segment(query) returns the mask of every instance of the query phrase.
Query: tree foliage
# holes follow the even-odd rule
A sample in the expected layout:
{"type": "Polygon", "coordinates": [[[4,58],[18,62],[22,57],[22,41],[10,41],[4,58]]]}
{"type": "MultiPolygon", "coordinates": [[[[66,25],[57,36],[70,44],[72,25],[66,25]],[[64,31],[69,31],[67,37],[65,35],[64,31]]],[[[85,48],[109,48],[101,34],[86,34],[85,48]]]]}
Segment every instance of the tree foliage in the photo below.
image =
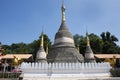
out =
{"type": "Polygon", "coordinates": [[[80,51],[79,52],[84,55],[85,50],[86,46],[86,40],[84,36],[81,36],[77,34],[76,33],[73,37],[74,39],[75,45],[77,48],[78,46],[80,51]]]}
{"type": "Polygon", "coordinates": [[[112,36],[110,32],[105,32],[107,33],[104,32],[100,35],[103,41],[103,46],[102,53],[108,53],[106,54],[115,53],[120,53],[118,49],[118,45],[115,43],[118,41],[117,36],[116,38],[113,34],[112,36]]]}
{"type": "MultiPolygon", "coordinates": [[[[101,36],[97,36],[96,34],[92,33],[88,35],[90,40],[90,44],[93,51],[93,52],[97,54],[97,53],[110,54],[116,54],[116,53],[120,54],[120,48],[116,43],[118,40],[118,38],[113,35],[109,32],[103,32],[99,35],[101,36]]],[[[4,53],[7,54],[19,54],[23,53],[21,54],[25,53],[23,54],[30,53],[34,55],[32,56],[35,56],[38,50],[39,49],[41,36],[40,35],[39,39],[35,40],[32,42],[28,44],[22,42],[20,43],[14,43],[11,45],[4,45],[2,46],[4,50],[4,53]]],[[[86,36],[78,35],[80,34],[76,34],[72,37],[74,37],[75,46],[78,47],[79,45],[80,53],[82,53],[84,55],[86,47],[86,36]]],[[[51,47],[51,42],[47,35],[45,33],[44,36],[44,48],[46,52],[46,48],[48,44],[49,51],[51,47]]]]}
{"type": "MultiPolygon", "coordinates": [[[[113,34],[112,36],[110,32],[102,32],[100,35],[100,37],[96,35],[93,33],[92,33],[88,35],[90,40],[90,44],[93,51],[93,52],[97,54],[97,53],[110,54],[117,54],[115,53],[120,54],[120,47],[115,43],[118,41],[117,36],[116,38],[113,34]]],[[[77,48],[78,44],[80,46],[79,49],[80,47],[80,52],[84,55],[86,47],[86,43],[87,45],[86,40],[86,36],[81,36],[77,34],[75,35],[74,36],[75,45],[77,48]]]]}
{"type": "Polygon", "coordinates": [[[9,54],[18,54],[25,53],[23,54],[30,53],[31,52],[29,48],[29,45],[22,42],[20,43],[15,43],[17,44],[13,43],[12,45],[3,45],[4,51],[4,53],[9,54]]]}
{"type": "MultiPolygon", "coordinates": [[[[4,45],[2,46],[4,50],[4,53],[9,54],[33,54],[34,57],[37,52],[40,46],[40,40],[41,36],[40,35],[39,39],[35,40],[32,42],[28,44],[22,42],[20,43],[14,43],[11,45],[4,45]]],[[[46,34],[44,34],[44,49],[46,50],[47,44],[49,49],[51,48],[51,44],[50,40],[46,34]]]]}
{"type": "Polygon", "coordinates": [[[102,49],[103,43],[99,36],[96,35],[92,33],[92,34],[89,35],[91,47],[94,53],[101,53],[102,49]]]}

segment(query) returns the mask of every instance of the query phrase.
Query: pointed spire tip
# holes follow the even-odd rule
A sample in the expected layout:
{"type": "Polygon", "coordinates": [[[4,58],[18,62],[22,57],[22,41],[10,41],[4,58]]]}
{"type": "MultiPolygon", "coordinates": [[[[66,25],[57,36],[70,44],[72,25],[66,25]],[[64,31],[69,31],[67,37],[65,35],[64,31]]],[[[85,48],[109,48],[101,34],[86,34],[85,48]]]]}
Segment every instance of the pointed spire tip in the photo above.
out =
{"type": "Polygon", "coordinates": [[[87,46],[90,46],[90,42],[88,34],[88,32],[86,30],[86,34],[87,46]]]}
{"type": "Polygon", "coordinates": [[[65,8],[63,0],[62,1],[62,8],[61,6],[62,14],[62,22],[65,21],[65,8]]]}
{"type": "Polygon", "coordinates": [[[44,33],[42,29],[41,35],[41,39],[40,42],[41,40],[40,45],[41,46],[45,45],[44,44],[44,33]]]}

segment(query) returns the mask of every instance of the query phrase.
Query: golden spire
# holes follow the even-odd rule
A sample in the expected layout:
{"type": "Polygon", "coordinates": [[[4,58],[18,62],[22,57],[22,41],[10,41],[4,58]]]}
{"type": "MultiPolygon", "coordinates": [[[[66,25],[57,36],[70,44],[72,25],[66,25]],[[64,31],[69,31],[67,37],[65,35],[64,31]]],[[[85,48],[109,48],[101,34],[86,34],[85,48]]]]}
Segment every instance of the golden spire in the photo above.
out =
{"type": "Polygon", "coordinates": [[[43,46],[44,44],[44,34],[42,30],[41,37],[41,42],[40,46],[43,46]]]}
{"type": "Polygon", "coordinates": [[[87,46],[90,46],[90,40],[89,42],[88,32],[86,32],[86,34],[87,46]]]}
{"type": "Polygon", "coordinates": [[[62,14],[62,22],[65,21],[65,8],[63,0],[62,1],[62,8],[61,6],[62,14]]]}

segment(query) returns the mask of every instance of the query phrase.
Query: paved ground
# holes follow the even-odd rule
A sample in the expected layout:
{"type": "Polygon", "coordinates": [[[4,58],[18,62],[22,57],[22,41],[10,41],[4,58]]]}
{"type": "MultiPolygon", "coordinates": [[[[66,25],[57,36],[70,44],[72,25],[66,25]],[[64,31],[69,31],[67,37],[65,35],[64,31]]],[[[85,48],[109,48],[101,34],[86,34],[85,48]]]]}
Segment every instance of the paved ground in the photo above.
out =
{"type": "MultiPolygon", "coordinates": [[[[52,79],[53,78],[45,79],[41,78],[37,79],[36,78],[32,79],[24,79],[27,80],[120,80],[120,77],[109,77],[111,78],[106,77],[102,78],[98,77],[99,78],[87,78],[75,79],[70,78],[68,79],[59,79],[61,78],[55,79],[56,78],[52,79]]],[[[10,79],[0,78],[0,80],[21,80],[23,79],[12,78],[10,79]]]]}

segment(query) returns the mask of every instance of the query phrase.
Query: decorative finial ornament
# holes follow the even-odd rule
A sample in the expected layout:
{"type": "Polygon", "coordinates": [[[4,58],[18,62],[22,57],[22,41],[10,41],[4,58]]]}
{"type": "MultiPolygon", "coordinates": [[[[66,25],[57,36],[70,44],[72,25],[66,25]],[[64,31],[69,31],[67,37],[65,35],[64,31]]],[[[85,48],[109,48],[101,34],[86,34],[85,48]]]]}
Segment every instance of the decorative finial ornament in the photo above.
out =
{"type": "Polygon", "coordinates": [[[44,34],[42,30],[41,37],[41,42],[40,46],[43,46],[44,44],[44,34]]]}
{"type": "Polygon", "coordinates": [[[44,26],[42,26],[41,38],[40,42],[41,40],[40,45],[41,46],[45,45],[44,44],[44,31],[43,33],[44,26]]]}
{"type": "Polygon", "coordinates": [[[65,8],[63,0],[62,1],[62,8],[61,6],[62,14],[62,22],[65,21],[65,8]]]}
{"type": "Polygon", "coordinates": [[[89,42],[88,32],[86,32],[86,34],[87,46],[90,46],[90,40],[89,42]]]}

